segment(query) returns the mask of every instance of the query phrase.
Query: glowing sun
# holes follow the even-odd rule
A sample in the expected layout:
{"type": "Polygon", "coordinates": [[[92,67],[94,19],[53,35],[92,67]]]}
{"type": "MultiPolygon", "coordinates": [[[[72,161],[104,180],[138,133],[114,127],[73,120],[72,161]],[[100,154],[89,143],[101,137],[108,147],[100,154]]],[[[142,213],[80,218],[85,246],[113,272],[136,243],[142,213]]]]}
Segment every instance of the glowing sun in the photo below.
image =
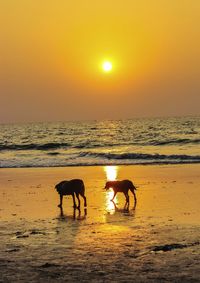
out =
{"type": "Polygon", "coordinates": [[[103,71],[106,72],[110,72],[112,69],[112,63],[108,61],[104,61],[106,62],[103,62],[102,67],[103,71]]]}

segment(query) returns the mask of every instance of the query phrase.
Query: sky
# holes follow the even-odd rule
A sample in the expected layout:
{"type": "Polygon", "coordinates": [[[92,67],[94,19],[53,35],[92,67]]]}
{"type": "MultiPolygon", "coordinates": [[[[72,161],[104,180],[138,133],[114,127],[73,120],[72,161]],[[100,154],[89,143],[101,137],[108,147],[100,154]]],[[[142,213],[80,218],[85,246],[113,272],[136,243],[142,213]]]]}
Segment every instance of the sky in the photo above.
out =
{"type": "Polygon", "coordinates": [[[67,0],[0,0],[0,123],[47,121],[87,120],[104,119],[121,119],[139,117],[199,115],[200,111],[200,6],[200,0],[67,0]],[[105,60],[111,62],[113,69],[109,72],[103,72],[102,65],[105,60]]]}

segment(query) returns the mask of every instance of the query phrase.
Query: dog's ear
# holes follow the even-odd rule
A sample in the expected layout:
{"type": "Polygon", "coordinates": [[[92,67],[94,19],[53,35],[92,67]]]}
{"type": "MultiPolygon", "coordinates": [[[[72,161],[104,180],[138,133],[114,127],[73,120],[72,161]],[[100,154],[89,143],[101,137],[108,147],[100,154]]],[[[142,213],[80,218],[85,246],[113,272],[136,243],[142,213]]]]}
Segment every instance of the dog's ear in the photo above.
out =
{"type": "Polygon", "coordinates": [[[105,189],[108,189],[109,187],[109,181],[107,181],[105,185],[105,189]]]}

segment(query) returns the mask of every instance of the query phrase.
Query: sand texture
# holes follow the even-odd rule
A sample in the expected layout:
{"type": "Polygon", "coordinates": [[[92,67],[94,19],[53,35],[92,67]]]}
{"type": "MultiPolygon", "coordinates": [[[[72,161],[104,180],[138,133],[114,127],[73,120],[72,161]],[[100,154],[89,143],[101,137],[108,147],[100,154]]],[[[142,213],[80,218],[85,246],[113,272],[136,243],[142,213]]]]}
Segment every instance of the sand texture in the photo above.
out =
{"type": "Polygon", "coordinates": [[[0,277],[0,282],[161,282],[200,282],[200,169],[200,165],[157,166],[121,166],[117,168],[119,179],[131,179],[137,187],[137,204],[134,208],[133,196],[129,192],[131,203],[128,211],[123,209],[125,199],[121,193],[116,198],[116,207],[110,200],[112,196],[112,191],[105,192],[106,173],[104,167],[77,167],[57,168],[1,169],[0,174],[0,277]],[[85,182],[88,207],[84,211],[83,202],[81,198],[81,211],[72,209],[72,197],[64,197],[63,210],[57,207],[59,199],[54,187],[59,181],[81,177],[85,182]]]}

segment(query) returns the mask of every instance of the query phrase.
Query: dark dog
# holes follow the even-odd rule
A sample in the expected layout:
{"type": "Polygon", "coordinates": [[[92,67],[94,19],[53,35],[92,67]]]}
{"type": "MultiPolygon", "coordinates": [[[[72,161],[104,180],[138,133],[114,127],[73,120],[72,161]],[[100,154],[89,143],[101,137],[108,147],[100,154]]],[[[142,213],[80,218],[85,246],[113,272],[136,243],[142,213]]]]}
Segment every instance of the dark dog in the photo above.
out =
{"type": "Polygon", "coordinates": [[[79,194],[83,197],[84,201],[84,205],[86,208],[87,204],[85,194],[85,187],[83,181],[79,179],[72,179],[74,180],[64,181],[63,181],[57,184],[55,187],[60,196],[60,204],[57,206],[62,207],[62,202],[64,194],[65,195],[72,195],[74,208],[80,208],[80,203],[79,194]],[[75,194],[78,201],[78,206],[76,206],[75,198],[75,194]]]}
{"type": "Polygon", "coordinates": [[[112,188],[114,192],[114,195],[111,201],[113,201],[117,193],[120,192],[124,193],[124,194],[126,198],[126,202],[129,203],[129,198],[128,191],[130,190],[133,194],[135,202],[136,203],[137,201],[135,192],[136,188],[133,184],[132,181],[128,180],[124,180],[120,181],[110,181],[106,182],[105,189],[108,190],[110,188],[112,188]]]}

